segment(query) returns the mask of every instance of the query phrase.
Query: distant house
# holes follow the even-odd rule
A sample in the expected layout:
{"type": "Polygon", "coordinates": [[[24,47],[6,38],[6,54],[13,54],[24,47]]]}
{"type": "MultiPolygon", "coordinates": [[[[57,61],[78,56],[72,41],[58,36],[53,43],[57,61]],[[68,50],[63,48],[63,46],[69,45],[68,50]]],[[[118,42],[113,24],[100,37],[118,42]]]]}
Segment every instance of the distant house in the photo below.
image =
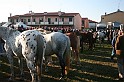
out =
{"type": "Polygon", "coordinates": [[[98,22],[91,20],[89,20],[89,28],[97,29],[96,28],[98,22]]]}
{"type": "Polygon", "coordinates": [[[89,22],[88,18],[82,18],[82,28],[89,28],[89,22]]]}
{"type": "Polygon", "coordinates": [[[39,13],[35,13],[31,11],[28,11],[30,12],[23,15],[17,15],[8,17],[8,21],[14,24],[18,23],[16,22],[20,22],[20,21],[29,26],[40,27],[47,27],[45,26],[50,27],[56,27],[69,28],[67,27],[77,29],[81,29],[82,22],[81,21],[82,19],[79,13],[67,13],[59,11],[57,12],[49,12],[39,13]]]}
{"type": "Polygon", "coordinates": [[[91,20],[87,18],[82,18],[82,28],[87,28],[96,29],[96,26],[98,22],[91,20]]]}
{"type": "Polygon", "coordinates": [[[116,12],[110,13],[109,14],[105,13],[105,15],[102,15],[101,18],[101,22],[107,24],[109,22],[118,22],[124,24],[124,11],[122,11],[118,9],[116,12]]]}

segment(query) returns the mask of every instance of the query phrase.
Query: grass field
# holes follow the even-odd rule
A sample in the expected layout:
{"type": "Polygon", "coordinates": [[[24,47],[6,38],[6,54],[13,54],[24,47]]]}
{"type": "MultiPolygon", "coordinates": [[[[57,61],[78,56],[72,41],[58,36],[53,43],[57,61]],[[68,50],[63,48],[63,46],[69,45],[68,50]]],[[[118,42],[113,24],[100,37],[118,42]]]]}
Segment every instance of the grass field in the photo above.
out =
{"type": "MultiPolygon", "coordinates": [[[[81,65],[71,64],[70,72],[69,73],[67,79],[61,80],[59,80],[59,76],[61,71],[59,66],[58,61],[56,57],[54,55],[53,60],[56,61],[57,61],[57,62],[55,62],[51,65],[49,65],[49,70],[46,74],[43,69],[42,82],[115,82],[118,76],[118,72],[116,62],[116,57],[112,62],[110,58],[111,50],[111,45],[109,44],[104,44],[104,47],[100,47],[97,43],[96,46],[94,50],[93,51],[89,51],[86,49],[81,53],[80,54],[81,65]]],[[[0,70],[0,82],[8,82],[8,79],[10,75],[10,70],[9,66],[10,66],[6,57],[0,57],[0,65],[1,63],[0,70]]],[[[26,65],[24,61],[24,69],[25,77],[24,75],[25,80],[24,81],[20,81],[19,75],[20,73],[20,71],[18,67],[17,58],[15,58],[14,61],[14,68],[16,76],[15,82],[29,82],[31,81],[31,77],[26,65]]]]}

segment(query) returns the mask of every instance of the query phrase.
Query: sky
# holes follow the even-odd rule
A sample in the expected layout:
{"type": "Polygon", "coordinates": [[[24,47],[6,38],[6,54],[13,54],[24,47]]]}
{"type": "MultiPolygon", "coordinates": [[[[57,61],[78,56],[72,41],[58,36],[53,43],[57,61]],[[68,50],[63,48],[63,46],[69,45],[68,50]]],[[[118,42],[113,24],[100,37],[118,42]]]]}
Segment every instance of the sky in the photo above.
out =
{"type": "Polygon", "coordinates": [[[0,22],[6,22],[8,21],[8,17],[9,17],[11,12],[12,16],[16,15],[20,15],[25,14],[32,10],[35,13],[52,12],[56,12],[61,11],[67,13],[80,13],[81,17],[83,18],[87,18],[94,21],[100,22],[101,18],[101,15],[104,15],[106,11],[107,14],[114,12],[116,12],[119,8],[122,11],[124,11],[124,0],[0,0],[0,22]]]}

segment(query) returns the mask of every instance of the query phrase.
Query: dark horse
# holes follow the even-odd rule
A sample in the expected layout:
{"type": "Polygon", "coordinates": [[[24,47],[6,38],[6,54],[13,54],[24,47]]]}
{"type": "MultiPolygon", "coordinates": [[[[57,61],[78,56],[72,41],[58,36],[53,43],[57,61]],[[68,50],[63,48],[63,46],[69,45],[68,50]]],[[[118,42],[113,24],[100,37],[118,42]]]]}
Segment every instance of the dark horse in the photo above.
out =
{"type": "Polygon", "coordinates": [[[78,35],[80,35],[80,43],[81,51],[83,51],[83,47],[84,47],[83,43],[88,43],[89,47],[88,50],[92,50],[93,48],[94,41],[93,34],[92,32],[84,32],[80,31],[79,33],[78,31],[78,35]]]}

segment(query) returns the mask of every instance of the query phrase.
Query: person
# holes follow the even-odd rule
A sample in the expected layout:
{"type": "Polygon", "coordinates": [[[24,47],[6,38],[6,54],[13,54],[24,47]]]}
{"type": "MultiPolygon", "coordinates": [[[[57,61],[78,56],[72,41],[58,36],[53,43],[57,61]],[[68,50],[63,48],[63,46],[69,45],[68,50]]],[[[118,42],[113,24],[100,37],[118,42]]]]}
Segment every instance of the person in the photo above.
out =
{"type": "Polygon", "coordinates": [[[107,40],[109,43],[110,41],[110,39],[109,34],[110,36],[110,30],[108,28],[106,32],[107,40]]]}
{"type": "Polygon", "coordinates": [[[118,80],[123,80],[124,82],[124,28],[122,28],[122,34],[118,36],[116,42],[115,43],[115,47],[117,59],[117,64],[118,68],[119,78],[118,80]]]}
{"type": "Polygon", "coordinates": [[[118,29],[114,31],[113,38],[111,43],[112,47],[111,60],[113,60],[116,55],[115,44],[116,40],[118,36],[119,34],[120,36],[118,29]]]}

